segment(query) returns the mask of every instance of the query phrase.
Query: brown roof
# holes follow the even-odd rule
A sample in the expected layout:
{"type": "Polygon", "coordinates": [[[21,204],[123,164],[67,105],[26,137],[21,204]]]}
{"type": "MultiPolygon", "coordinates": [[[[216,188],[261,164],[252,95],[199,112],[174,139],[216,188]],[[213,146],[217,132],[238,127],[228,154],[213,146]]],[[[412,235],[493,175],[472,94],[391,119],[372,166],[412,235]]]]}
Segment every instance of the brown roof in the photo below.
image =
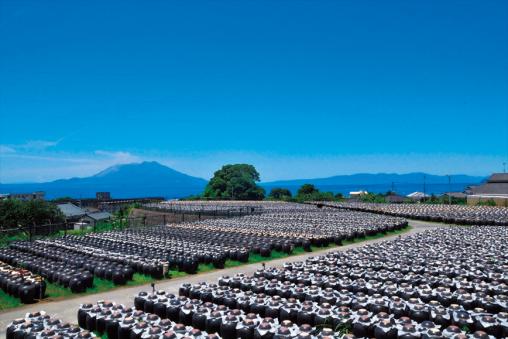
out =
{"type": "Polygon", "coordinates": [[[508,194],[508,182],[496,183],[491,183],[489,182],[482,185],[476,186],[472,186],[470,189],[470,193],[473,194],[508,194]]]}
{"type": "Polygon", "coordinates": [[[508,185],[508,173],[495,173],[491,175],[487,181],[489,183],[507,183],[508,185]]]}

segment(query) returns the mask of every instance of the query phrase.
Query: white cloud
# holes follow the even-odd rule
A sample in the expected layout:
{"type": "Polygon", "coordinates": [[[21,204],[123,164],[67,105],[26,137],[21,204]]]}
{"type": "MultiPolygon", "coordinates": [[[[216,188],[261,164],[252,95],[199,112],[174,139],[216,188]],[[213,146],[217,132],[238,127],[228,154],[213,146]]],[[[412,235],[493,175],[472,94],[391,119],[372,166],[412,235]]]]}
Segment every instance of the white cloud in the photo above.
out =
{"type": "Polygon", "coordinates": [[[42,155],[38,155],[18,153],[6,153],[1,155],[2,166],[0,166],[0,182],[4,183],[23,182],[42,182],[75,177],[84,177],[93,175],[111,166],[141,161],[141,158],[128,152],[120,151],[104,151],[101,150],[90,153],[71,154],[65,153],[46,152],[42,155]]]}
{"type": "Polygon", "coordinates": [[[7,153],[14,153],[17,151],[14,148],[6,145],[0,145],[0,154],[7,153]]]}
{"type": "Polygon", "coordinates": [[[40,140],[30,140],[23,144],[14,147],[29,151],[39,151],[44,150],[48,148],[56,146],[60,143],[62,139],[60,139],[56,141],[40,140]]]}
{"type": "Polygon", "coordinates": [[[141,158],[128,152],[118,151],[114,152],[101,150],[95,150],[94,154],[99,156],[109,158],[119,163],[127,163],[136,162],[141,160],[141,158]]]}
{"type": "Polygon", "coordinates": [[[18,151],[27,152],[38,152],[43,151],[49,148],[57,146],[63,139],[63,137],[55,141],[43,140],[29,140],[22,144],[8,144],[0,145],[0,153],[14,153],[18,151]]]}

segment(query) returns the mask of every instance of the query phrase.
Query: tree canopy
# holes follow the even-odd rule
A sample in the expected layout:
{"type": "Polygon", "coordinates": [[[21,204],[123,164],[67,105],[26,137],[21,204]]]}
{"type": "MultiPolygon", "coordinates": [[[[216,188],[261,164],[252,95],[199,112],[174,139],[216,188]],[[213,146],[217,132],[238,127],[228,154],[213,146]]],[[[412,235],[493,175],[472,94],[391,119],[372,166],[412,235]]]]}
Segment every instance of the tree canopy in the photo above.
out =
{"type": "Polygon", "coordinates": [[[265,192],[264,189],[256,185],[256,182],[260,180],[259,174],[253,165],[246,164],[231,164],[223,166],[220,170],[215,172],[213,177],[206,186],[203,197],[214,199],[237,200],[260,200],[264,199],[265,192]]]}
{"type": "Polygon", "coordinates": [[[311,184],[304,184],[298,189],[297,194],[299,196],[306,195],[310,195],[319,192],[319,190],[315,188],[315,186],[311,184]]]}
{"type": "Polygon", "coordinates": [[[37,225],[62,222],[64,221],[64,217],[60,210],[55,205],[43,200],[36,200],[24,201],[17,199],[7,199],[3,200],[0,200],[0,228],[7,229],[16,228],[20,226],[23,227],[34,224],[37,225]]]}
{"type": "Polygon", "coordinates": [[[295,199],[300,202],[307,201],[331,201],[339,199],[335,197],[332,192],[320,192],[314,185],[310,184],[303,184],[298,190],[295,199]]]}
{"type": "Polygon", "coordinates": [[[288,200],[292,198],[292,194],[291,193],[288,189],[282,188],[273,188],[270,193],[269,196],[270,199],[277,200],[288,200]]]}

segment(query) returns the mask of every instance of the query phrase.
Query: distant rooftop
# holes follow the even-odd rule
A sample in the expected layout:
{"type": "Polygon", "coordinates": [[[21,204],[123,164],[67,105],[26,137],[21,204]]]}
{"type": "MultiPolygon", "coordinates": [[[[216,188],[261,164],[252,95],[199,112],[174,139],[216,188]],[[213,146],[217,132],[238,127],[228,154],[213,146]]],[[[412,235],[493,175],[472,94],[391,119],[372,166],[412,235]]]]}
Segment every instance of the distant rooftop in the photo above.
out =
{"type": "Polygon", "coordinates": [[[94,213],[88,213],[87,216],[96,221],[104,220],[112,218],[113,215],[111,213],[105,212],[96,212],[94,213]]]}
{"type": "Polygon", "coordinates": [[[80,217],[85,215],[86,211],[83,209],[70,203],[66,203],[62,204],[57,204],[57,206],[62,212],[66,218],[80,217]]]}
{"type": "Polygon", "coordinates": [[[495,173],[491,175],[487,181],[489,183],[508,183],[508,173],[495,173]]]}
{"type": "Polygon", "coordinates": [[[486,183],[476,186],[471,186],[468,193],[474,195],[508,195],[508,173],[493,173],[489,178],[486,183]]]}

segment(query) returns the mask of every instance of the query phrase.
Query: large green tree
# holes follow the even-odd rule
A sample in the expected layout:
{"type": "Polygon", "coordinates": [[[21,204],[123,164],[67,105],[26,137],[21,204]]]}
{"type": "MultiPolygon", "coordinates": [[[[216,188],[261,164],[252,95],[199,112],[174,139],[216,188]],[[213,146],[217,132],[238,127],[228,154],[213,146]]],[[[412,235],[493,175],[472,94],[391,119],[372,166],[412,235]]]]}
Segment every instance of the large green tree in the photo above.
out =
{"type": "Polygon", "coordinates": [[[16,199],[5,199],[0,201],[0,228],[7,229],[27,226],[32,225],[38,225],[62,222],[64,221],[64,217],[60,210],[53,204],[43,200],[36,200],[24,201],[16,199]]]}
{"type": "Polygon", "coordinates": [[[245,164],[230,164],[224,166],[219,170],[215,172],[213,177],[209,182],[205,189],[203,196],[206,198],[216,199],[237,200],[263,200],[265,194],[264,189],[256,185],[256,182],[260,180],[259,174],[253,165],[245,164]]]}

